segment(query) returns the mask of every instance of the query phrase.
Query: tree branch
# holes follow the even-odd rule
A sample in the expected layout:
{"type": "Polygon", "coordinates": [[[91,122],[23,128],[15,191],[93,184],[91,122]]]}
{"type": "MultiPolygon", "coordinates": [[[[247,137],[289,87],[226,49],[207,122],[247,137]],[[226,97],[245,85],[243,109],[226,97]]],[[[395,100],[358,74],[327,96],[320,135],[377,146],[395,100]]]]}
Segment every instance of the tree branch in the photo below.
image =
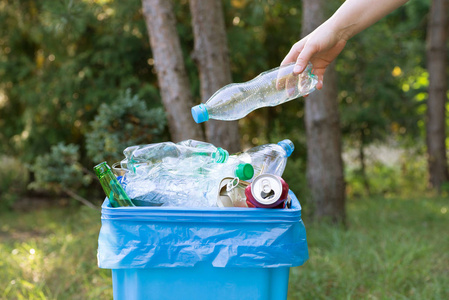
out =
{"type": "Polygon", "coordinates": [[[76,200],[82,203],[90,208],[97,210],[100,210],[99,207],[96,206],[89,201],[83,197],[80,196],[71,190],[67,188],[63,188],[63,191],[71,197],[76,200]]]}

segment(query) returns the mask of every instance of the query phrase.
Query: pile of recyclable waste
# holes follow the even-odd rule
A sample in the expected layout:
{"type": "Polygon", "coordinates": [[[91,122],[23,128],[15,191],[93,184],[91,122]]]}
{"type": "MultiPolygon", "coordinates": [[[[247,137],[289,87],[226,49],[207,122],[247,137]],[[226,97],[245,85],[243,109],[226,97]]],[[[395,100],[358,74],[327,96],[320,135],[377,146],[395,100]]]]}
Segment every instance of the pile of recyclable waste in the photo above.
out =
{"type": "Polygon", "coordinates": [[[118,172],[113,173],[110,167],[104,162],[94,168],[112,207],[129,206],[201,207],[246,207],[269,208],[284,208],[289,207],[288,185],[281,177],[286,166],[287,160],[295,148],[290,140],[286,139],[276,144],[267,144],[254,147],[246,151],[230,155],[226,150],[205,142],[193,140],[187,140],[177,143],[167,142],[133,146],[127,148],[123,151],[125,158],[120,161],[118,172]]]}
{"type": "MultiPolygon", "coordinates": [[[[293,143],[288,139],[275,144],[268,144],[255,147],[243,152],[230,155],[226,150],[201,141],[188,140],[177,143],[167,142],[128,147],[124,151],[125,158],[119,163],[123,173],[118,182],[107,164],[103,163],[95,167],[96,172],[112,206],[143,206],[194,207],[246,207],[283,208],[289,206],[288,186],[281,177],[286,165],[287,159],[295,149],[293,143]]],[[[259,107],[276,106],[299,97],[307,95],[315,90],[318,78],[312,73],[313,67],[310,63],[305,71],[300,74],[293,73],[294,63],[264,72],[249,82],[228,85],[220,89],[205,103],[192,107],[192,116],[198,124],[210,119],[225,120],[238,120],[259,107]]]]}

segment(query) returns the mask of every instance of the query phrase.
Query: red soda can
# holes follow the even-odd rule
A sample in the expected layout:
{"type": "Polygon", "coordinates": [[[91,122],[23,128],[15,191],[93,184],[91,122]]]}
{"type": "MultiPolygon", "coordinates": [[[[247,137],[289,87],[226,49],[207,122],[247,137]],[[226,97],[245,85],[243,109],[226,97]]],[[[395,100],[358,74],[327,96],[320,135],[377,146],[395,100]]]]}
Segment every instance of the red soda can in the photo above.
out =
{"type": "Polygon", "coordinates": [[[248,207],[265,208],[285,208],[286,203],[287,201],[289,188],[287,183],[280,177],[275,175],[269,174],[263,174],[256,177],[250,185],[246,187],[245,192],[246,200],[248,207]]]}

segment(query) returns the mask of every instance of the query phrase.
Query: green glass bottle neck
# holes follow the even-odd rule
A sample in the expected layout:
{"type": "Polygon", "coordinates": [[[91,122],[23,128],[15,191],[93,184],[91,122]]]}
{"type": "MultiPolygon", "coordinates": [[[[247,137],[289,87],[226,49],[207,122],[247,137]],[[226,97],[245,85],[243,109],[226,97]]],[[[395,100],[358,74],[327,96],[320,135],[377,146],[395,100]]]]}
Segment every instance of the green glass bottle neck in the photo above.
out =
{"type": "Polygon", "coordinates": [[[109,173],[112,174],[111,168],[108,166],[106,162],[102,162],[94,167],[94,171],[97,177],[101,179],[103,177],[107,174],[109,173]]]}

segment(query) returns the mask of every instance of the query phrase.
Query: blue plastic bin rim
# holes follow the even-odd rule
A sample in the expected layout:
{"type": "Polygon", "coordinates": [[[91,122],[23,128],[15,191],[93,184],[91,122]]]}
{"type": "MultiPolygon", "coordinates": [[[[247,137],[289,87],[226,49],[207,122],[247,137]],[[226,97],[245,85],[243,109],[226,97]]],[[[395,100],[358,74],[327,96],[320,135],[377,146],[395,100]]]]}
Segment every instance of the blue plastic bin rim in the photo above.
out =
{"type": "Polygon", "coordinates": [[[174,218],[179,222],[236,222],[240,221],[245,223],[252,222],[264,223],[281,222],[297,222],[301,217],[301,206],[298,200],[292,191],[288,191],[292,201],[292,207],[287,209],[251,208],[229,207],[224,208],[218,207],[191,208],[183,207],[158,207],[150,206],[128,207],[112,207],[107,197],[103,203],[101,211],[102,213],[101,218],[105,220],[142,221],[172,222],[174,218]]]}
{"type": "Polygon", "coordinates": [[[206,264],[211,267],[264,268],[301,266],[308,258],[308,252],[305,227],[301,219],[301,207],[295,195],[289,191],[293,206],[289,209],[245,208],[218,208],[144,207],[128,207],[112,208],[106,198],[102,208],[102,225],[99,236],[98,249],[98,264],[100,268],[115,269],[190,267],[206,264]]]}

